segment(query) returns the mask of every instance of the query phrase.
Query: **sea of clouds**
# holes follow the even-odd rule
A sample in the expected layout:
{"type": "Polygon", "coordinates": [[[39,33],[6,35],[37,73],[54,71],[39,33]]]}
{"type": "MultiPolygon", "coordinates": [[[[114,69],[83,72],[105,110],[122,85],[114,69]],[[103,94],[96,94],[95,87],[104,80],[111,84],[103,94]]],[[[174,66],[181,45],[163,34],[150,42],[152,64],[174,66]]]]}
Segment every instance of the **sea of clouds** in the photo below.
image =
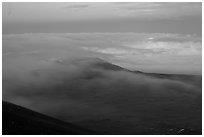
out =
{"type": "MultiPolygon", "coordinates": [[[[146,124],[148,117],[150,121],[166,120],[166,121],[189,124],[196,128],[200,126],[202,99],[201,76],[191,76],[189,81],[154,77],[122,70],[117,70],[107,69],[96,65],[101,61],[94,58],[102,58],[106,61],[113,62],[121,59],[117,56],[122,56],[122,64],[132,64],[131,60],[138,56],[134,62],[142,65],[150,63],[148,67],[151,69],[151,61],[155,57],[145,58],[151,55],[169,57],[176,56],[180,57],[173,62],[167,62],[169,63],[181,65],[180,62],[185,64],[186,59],[192,58],[188,63],[193,63],[192,72],[200,70],[201,60],[201,40],[195,36],[184,36],[176,34],[131,34],[33,34],[7,35],[3,36],[3,86],[2,90],[3,100],[9,101],[14,103],[63,120],[82,124],[91,127],[90,123],[98,124],[105,119],[111,119],[113,122],[118,121],[122,122],[125,126],[130,125],[133,129],[138,124],[146,124]],[[129,56],[130,62],[123,62],[124,56],[129,56]],[[189,117],[194,122],[189,122],[189,117]],[[142,63],[146,60],[150,61],[142,63]]],[[[159,66],[165,65],[162,60],[157,60],[159,66]]],[[[179,73],[182,67],[177,69],[179,73]]]]}

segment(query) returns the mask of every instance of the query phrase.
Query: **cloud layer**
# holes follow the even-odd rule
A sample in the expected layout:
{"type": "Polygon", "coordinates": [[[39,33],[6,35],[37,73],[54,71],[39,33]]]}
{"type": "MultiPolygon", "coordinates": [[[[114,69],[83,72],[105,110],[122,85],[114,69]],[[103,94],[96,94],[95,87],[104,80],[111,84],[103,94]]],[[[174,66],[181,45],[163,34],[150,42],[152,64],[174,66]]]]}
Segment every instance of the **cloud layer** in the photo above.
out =
{"type": "MultiPolygon", "coordinates": [[[[122,122],[121,125],[122,129],[119,133],[132,133],[140,131],[144,127],[147,129],[154,125],[156,122],[160,121],[169,123],[170,125],[174,125],[176,121],[181,127],[186,125],[194,129],[200,128],[201,110],[201,84],[201,77],[197,76],[192,77],[189,82],[185,82],[186,79],[180,80],[173,80],[166,78],[159,78],[117,70],[105,69],[97,65],[98,61],[91,58],[75,59],[77,58],[57,60],[49,60],[46,62],[38,63],[37,59],[26,58],[21,66],[8,66],[3,68],[3,99],[26,107],[51,116],[67,121],[77,123],[92,129],[106,131],[111,133],[111,130],[103,127],[108,124],[113,124],[112,129],[117,128],[117,122],[122,122]],[[139,125],[141,126],[136,131],[132,132],[132,130],[139,125]],[[153,122],[148,122],[146,119],[150,118],[152,117],[153,122]],[[124,130],[124,128],[133,124],[128,130],[124,130]],[[189,123],[189,117],[192,117],[192,122],[189,123]],[[111,120],[107,123],[103,121],[107,119],[111,120]],[[31,64],[34,66],[27,66],[31,64]],[[16,67],[13,69],[10,67],[16,67]]],[[[19,63],[17,58],[14,62],[19,63]]]]}
{"type": "Polygon", "coordinates": [[[3,99],[29,108],[45,114],[50,115],[63,120],[79,124],[92,129],[110,132],[121,129],[118,133],[127,133],[129,134],[155,127],[159,121],[165,122],[172,126],[184,127],[185,126],[195,129],[201,128],[201,106],[202,102],[201,97],[201,76],[191,76],[178,79],[176,77],[172,79],[166,77],[162,78],[124,71],[108,65],[96,57],[110,61],[119,60],[118,64],[123,63],[140,65],[144,67],[144,62],[149,68],[153,68],[151,62],[155,63],[155,56],[162,59],[157,60],[156,68],[158,71],[158,65],[165,70],[167,70],[165,62],[170,65],[178,63],[177,73],[178,69],[185,70],[181,66],[193,63],[195,68],[199,68],[201,52],[201,43],[200,39],[194,36],[186,36],[171,34],[131,34],[37,34],[7,35],[3,36],[3,99]],[[188,53],[181,53],[182,50],[188,53]],[[111,125],[111,131],[108,125],[111,125]],[[177,38],[176,42],[173,38],[177,38]],[[194,59],[198,56],[198,60],[194,59]]]}
{"type": "Polygon", "coordinates": [[[41,34],[33,34],[11,35],[7,35],[3,36],[3,56],[9,56],[9,54],[43,54],[43,52],[52,52],[55,54],[51,56],[58,57],[58,58],[75,54],[80,55],[104,58],[104,59],[122,66],[129,69],[134,70],[140,70],[149,72],[170,73],[200,74],[201,74],[202,43],[200,38],[196,36],[192,35],[188,35],[156,33],[149,34],[143,33],[144,34],[132,33],[83,33],[75,34],[71,33],[63,34],[41,34]]]}

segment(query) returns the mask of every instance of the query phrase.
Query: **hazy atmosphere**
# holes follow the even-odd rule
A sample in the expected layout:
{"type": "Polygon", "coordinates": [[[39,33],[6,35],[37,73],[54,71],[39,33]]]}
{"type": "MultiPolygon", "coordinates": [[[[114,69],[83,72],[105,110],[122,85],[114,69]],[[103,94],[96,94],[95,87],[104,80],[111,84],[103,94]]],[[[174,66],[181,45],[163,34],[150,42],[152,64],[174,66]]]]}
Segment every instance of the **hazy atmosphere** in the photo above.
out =
{"type": "Polygon", "coordinates": [[[4,43],[8,41],[16,45],[20,43],[34,44],[36,42],[43,45],[48,44],[56,46],[53,42],[53,37],[58,40],[60,45],[72,45],[72,49],[79,45],[82,50],[86,50],[100,56],[104,55],[118,64],[133,70],[142,70],[150,72],[177,73],[201,74],[201,43],[202,41],[201,36],[202,28],[201,3],[127,3],[122,3],[3,3],[3,32],[6,36],[4,43]],[[19,37],[27,37],[24,39],[19,39],[19,37]],[[43,33],[39,38],[38,33],[43,33]],[[51,40],[44,41],[44,38],[51,40]]]}
{"type": "MultiPolygon", "coordinates": [[[[153,3],[149,2],[123,2],[73,3],[67,2],[45,3],[29,2],[31,3],[17,2],[3,2],[2,7],[2,77],[3,85],[2,89],[3,101],[10,102],[35,111],[88,129],[95,132],[91,134],[114,134],[118,135],[125,134],[201,134],[202,126],[202,8],[202,3],[196,2],[166,2],[161,3],[157,2],[153,3]]],[[[27,134],[25,133],[20,133],[22,125],[18,126],[18,121],[12,129],[7,120],[4,121],[9,128],[3,124],[3,128],[4,134],[27,134]]],[[[28,134],[51,134],[47,128],[49,124],[45,124],[46,130],[39,132],[31,126],[32,132],[28,130],[28,134]]],[[[15,112],[11,111],[16,117],[20,111],[15,112]]],[[[53,134],[63,134],[61,131],[53,134]]],[[[7,119],[3,112],[3,118],[7,119]]],[[[31,118],[30,114],[26,117],[31,118]]]]}

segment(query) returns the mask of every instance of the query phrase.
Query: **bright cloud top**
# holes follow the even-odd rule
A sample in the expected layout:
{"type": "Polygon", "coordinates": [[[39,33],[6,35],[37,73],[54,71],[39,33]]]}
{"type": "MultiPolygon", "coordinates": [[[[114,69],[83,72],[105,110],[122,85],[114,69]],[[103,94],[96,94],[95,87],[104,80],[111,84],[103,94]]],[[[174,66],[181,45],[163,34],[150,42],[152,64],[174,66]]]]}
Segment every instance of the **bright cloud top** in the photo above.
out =
{"type": "Polygon", "coordinates": [[[11,35],[3,35],[3,60],[6,60],[8,57],[16,55],[16,56],[26,54],[32,56],[37,55],[40,57],[45,58],[49,60],[48,58],[68,58],[74,56],[86,57],[84,56],[98,57],[108,61],[119,65],[132,70],[137,70],[149,72],[168,73],[200,74],[201,74],[202,70],[202,45],[201,38],[191,35],[187,35],[156,33],[151,34],[125,33],[84,33],[74,34],[70,33],[64,34],[45,34],[33,34],[11,35]]]}

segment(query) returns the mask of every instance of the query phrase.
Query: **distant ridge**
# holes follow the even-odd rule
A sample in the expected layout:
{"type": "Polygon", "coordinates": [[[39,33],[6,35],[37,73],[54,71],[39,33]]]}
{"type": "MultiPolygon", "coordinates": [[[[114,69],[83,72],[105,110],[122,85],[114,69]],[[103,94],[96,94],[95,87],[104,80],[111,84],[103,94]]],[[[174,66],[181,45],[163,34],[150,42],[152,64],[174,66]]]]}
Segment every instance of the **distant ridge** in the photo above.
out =
{"type": "MultiPolygon", "coordinates": [[[[202,84],[202,76],[200,75],[195,75],[177,74],[169,74],[157,73],[153,73],[145,72],[137,70],[133,71],[126,68],[124,68],[118,65],[116,65],[107,61],[106,61],[103,59],[95,57],[85,57],[81,58],[77,58],[72,60],[71,61],[72,64],[78,65],[83,67],[85,66],[92,69],[92,68],[97,69],[101,69],[109,71],[120,71],[129,72],[135,74],[137,74],[153,78],[165,79],[174,80],[190,83],[192,83],[192,80],[196,85],[201,86],[202,84]]],[[[70,63],[71,62],[66,62],[71,60],[62,59],[57,59],[59,60],[55,60],[55,62],[60,64],[63,65],[69,65],[70,63]]],[[[89,72],[88,74],[89,75],[93,75],[94,72],[92,70],[90,74],[89,72]]],[[[88,73],[89,71],[89,69],[87,69],[88,73]]],[[[92,77],[94,76],[90,76],[92,77]]]]}

